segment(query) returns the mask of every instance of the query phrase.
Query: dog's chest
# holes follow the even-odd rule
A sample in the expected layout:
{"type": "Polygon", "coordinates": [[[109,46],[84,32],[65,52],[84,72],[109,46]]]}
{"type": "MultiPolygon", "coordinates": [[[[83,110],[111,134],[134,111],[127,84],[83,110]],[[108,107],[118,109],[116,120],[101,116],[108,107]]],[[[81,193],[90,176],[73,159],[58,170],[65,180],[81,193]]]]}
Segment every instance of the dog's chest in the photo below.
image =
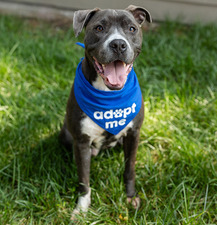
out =
{"type": "MultiPolygon", "coordinates": [[[[90,146],[99,150],[104,148],[113,147],[119,142],[121,138],[127,135],[127,131],[131,128],[133,127],[133,121],[132,121],[122,130],[116,135],[111,134],[107,132],[97,124],[85,114],[85,116],[81,121],[81,133],[84,134],[88,135],[90,139],[90,146]]],[[[107,88],[102,79],[99,75],[96,80],[92,83],[93,87],[99,90],[106,91],[111,91],[111,90],[107,88]]]]}
{"type": "Polygon", "coordinates": [[[87,116],[85,114],[85,116],[81,121],[81,133],[89,136],[90,141],[90,145],[99,150],[102,149],[109,147],[114,147],[121,138],[127,135],[127,131],[131,128],[133,127],[133,121],[132,121],[122,130],[116,135],[114,135],[110,134],[103,129],[87,116]]]}

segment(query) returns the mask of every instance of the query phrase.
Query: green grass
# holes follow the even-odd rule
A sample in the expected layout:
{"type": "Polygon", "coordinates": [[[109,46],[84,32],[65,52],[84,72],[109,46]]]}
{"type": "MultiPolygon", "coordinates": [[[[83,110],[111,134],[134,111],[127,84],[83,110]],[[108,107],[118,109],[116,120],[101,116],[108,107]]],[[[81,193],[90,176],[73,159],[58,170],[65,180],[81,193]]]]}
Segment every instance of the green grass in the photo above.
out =
{"type": "MultiPolygon", "coordinates": [[[[217,26],[213,25],[205,26],[199,25],[185,26],[175,22],[166,22],[159,27],[144,34],[143,51],[137,60],[134,66],[139,78],[144,98],[146,117],[141,132],[141,137],[138,151],[136,168],[137,174],[136,186],[142,201],[141,207],[136,211],[127,205],[122,175],[124,167],[123,151],[119,149],[113,149],[101,152],[99,156],[92,159],[91,172],[92,202],[91,207],[86,217],[80,216],[80,224],[213,224],[217,224],[217,80],[217,26]]],[[[77,175],[72,153],[68,152],[60,146],[57,140],[57,136],[64,117],[66,104],[77,64],[84,53],[83,49],[75,44],[72,28],[66,29],[61,29],[50,24],[45,24],[41,22],[1,16],[0,21],[0,224],[70,224],[70,214],[75,205],[77,198],[77,175]]],[[[78,41],[83,41],[81,36],[78,41]]]]}

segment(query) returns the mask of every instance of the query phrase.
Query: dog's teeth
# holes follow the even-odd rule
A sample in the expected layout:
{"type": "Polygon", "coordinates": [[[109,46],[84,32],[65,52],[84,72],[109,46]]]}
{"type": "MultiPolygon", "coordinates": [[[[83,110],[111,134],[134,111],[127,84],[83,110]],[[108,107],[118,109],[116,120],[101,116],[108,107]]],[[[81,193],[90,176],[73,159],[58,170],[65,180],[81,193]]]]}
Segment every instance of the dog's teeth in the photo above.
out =
{"type": "Polygon", "coordinates": [[[126,67],[126,63],[123,62],[123,66],[126,67]]]}

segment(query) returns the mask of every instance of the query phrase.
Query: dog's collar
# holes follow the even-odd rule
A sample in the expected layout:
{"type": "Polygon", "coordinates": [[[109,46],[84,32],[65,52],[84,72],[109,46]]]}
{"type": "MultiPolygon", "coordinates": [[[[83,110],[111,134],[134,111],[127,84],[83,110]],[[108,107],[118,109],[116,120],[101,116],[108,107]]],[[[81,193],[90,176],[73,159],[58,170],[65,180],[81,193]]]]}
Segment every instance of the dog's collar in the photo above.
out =
{"type": "Polygon", "coordinates": [[[85,48],[85,45],[83,43],[77,42],[75,43],[83,48],[85,48]]]}
{"type": "Polygon", "coordinates": [[[76,100],[78,104],[84,113],[89,117],[97,124],[104,129],[112,134],[116,135],[123,129],[133,120],[140,110],[142,103],[142,96],[138,81],[135,73],[133,67],[129,74],[126,82],[124,86],[121,90],[107,91],[102,91],[95,88],[87,81],[82,71],[82,60],[78,66],[76,71],[76,75],[74,83],[74,92],[76,100]]]}

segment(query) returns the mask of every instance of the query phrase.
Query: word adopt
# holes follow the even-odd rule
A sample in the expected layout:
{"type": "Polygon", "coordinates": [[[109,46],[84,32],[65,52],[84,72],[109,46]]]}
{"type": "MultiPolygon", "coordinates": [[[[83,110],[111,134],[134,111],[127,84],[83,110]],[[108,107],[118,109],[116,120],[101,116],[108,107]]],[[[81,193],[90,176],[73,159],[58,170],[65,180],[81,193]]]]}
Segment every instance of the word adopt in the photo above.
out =
{"type": "Polygon", "coordinates": [[[93,115],[96,120],[104,120],[105,122],[105,128],[107,129],[120,126],[124,126],[126,124],[127,118],[130,115],[136,112],[135,107],[136,109],[136,105],[134,102],[131,107],[129,107],[121,109],[117,109],[113,110],[113,109],[106,111],[95,111],[93,115]],[[113,119],[118,119],[116,120],[111,120],[113,119]],[[105,121],[108,120],[110,121],[105,121]]]}

